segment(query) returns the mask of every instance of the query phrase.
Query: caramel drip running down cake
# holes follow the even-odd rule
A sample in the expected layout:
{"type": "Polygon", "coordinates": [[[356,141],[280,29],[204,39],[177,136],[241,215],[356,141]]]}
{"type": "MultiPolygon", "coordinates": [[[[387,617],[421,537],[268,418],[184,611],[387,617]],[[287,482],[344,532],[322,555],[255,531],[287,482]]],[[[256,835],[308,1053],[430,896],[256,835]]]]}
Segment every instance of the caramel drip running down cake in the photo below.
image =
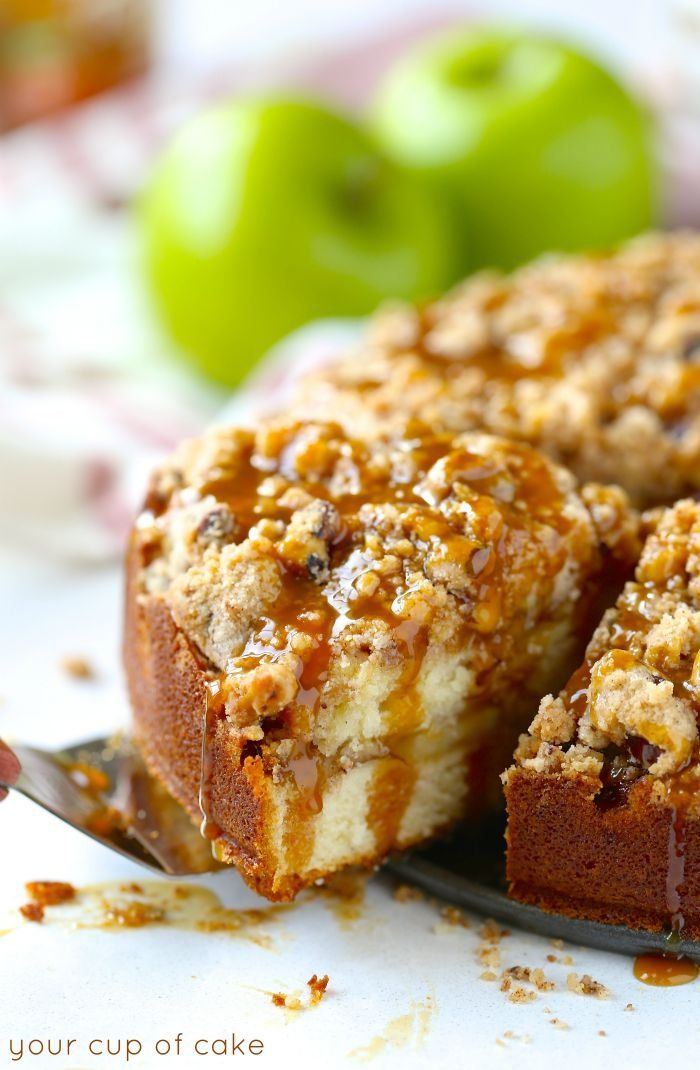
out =
{"type": "Polygon", "coordinates": [[[579,479],[620,483],[639,504],[668,503],[700,488],[700,237],[688,232],[644,237],[613,253],[597,256],[546,257],[508,276],[479,274],[424,309],[396,307],[376,315],[358,351],[305,380],[294,405],[304,417],[327,411],[358,435],[400,433],[407,420],[418,417],[431,427],[458,433],[475,428],[531,443],[571,469],[579,479]]]}
{"type": "Polygon", "coordinates": [[[334,423],[270,422],[253,431],[220,429],[186,445],[156,474],[130,544],[125,655],[137,736],[149,767],[199,822],[221,860],[236,864],[250,885],[272,899],[290,898],[302,887],[348,864],[369,864],[445,829],[488,798],[539,695],[563,683],[582,650],[581,635],[601,586],[638,555],[636,516],[622,491],[591,484],[577,489],[575,477],[528,446],[481,433],[435,434],[413,425],[401,438],[355,440],[334,423]]]}
{"type": "Polygon", "coordinates": [[[545,697],[527,735],[521,738],[514,765],[504,776],[509,813],[508,870],[512,894],[518,899],[575,915],[659,930],[669,927],[700,938],[700,749],[697,720],[700,704],[700,504],[686,499],[654,517],[655,529],[647,539],[633,581],[628,583],[593,635],[584,662],[557,698],[545,697]]]}

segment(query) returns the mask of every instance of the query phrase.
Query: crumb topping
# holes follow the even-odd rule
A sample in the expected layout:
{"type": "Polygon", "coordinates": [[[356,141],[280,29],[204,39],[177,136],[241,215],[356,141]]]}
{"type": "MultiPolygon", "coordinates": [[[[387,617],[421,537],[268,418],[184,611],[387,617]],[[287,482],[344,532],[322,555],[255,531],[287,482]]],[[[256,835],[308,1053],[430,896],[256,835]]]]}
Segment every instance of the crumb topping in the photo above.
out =
{"type": "Polygon", "coordinates": [[[256,432],[220,429],[184,446],[156,476],[135,533],[145,565],[142,576],[143,592],[165,599],[174,618],[200,656],[214,702],[243,746],[258,748],[263,740],[276,783],[291,770],[298,782],[309,775],[310,745],[336,757],[342,770],[387,752],[381,739],[413,731],[424,719],[422,680],[437,669],[441,657],[452,658],[459,674],[448,701],[456,704],[474,680],[485,703],[521,682],[526,689],[539,653],[532,632],[570,619],[585,582],[601,570],[604,558],[628,562],[637,550],[638,522],[622,491],[590,484],[578,494],[573,476],[528,447],[478,432],[455,437],[413,426],[409,437],[366,441],[349,437],[336,423],[265,422],[256,432]],[[377,694],[382,731],[338,741],[327,726],[330,711],[343,708],[361,685],[377,694]]]}
{"type": "Polygon", "coordinates": [[[700,704],[700,504],[688,498],[654,514],[652,530],[644,546],[634,580],[626,585],[614,607],[606,612],[589,645],[585,662],[558,697],[545,697],[527,735],[522,737],[516,755],[517,764],[537,771],[610,778],[624,788],[641,779],[661,780],[650,796],[660,801],[667,799],[671,784],[676,792],[695,789],[698,779],[698,719],[700,704]]]}
{"type": "Polygon", "coordinates": [[[700,236],[681,232],[646,236],[610,255],[546,257],[506,277],[491,273],[475,276],[421,312],[395,305],[376,316],[359,350],[304,382],[295,406],[305,416],[328,410],[354,431],[369,435],[400,432],[409,420],[419,417],[432,427],[456,432],[479,429],[530,442],[569,466],[581,479],[620,483],[642,503],[678,498],[700,484],[700,236]]]}

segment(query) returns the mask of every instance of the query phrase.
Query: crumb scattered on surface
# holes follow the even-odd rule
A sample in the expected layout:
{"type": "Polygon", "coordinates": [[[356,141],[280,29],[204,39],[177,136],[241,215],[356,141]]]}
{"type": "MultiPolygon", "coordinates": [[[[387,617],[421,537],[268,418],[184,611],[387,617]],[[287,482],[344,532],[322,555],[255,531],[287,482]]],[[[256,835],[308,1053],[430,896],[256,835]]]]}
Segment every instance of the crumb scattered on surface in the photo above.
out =
{"type": "Polygon", "coordinates": [[[25,885],[26,891],[33,902],[46,906],[59,904],[73,899],[76,894],[75,888],[67,882],[47,881],[32,881],[25,885]]]}
{"type": "Polygon", "coordinates": [[[567,975],[567,989],[574,993],[601,999],[606,999],[609,995],[609,991],[606,986],[600,982],[595,980],[588,974],[579,975],[573,972],[567,975]]]}
{"type": "Polygon", "coordinates": [[[76,893],[74,887],[66,882],[44,881],[35,881],[26,883],[25,888],[30,900],[19,908],[21,915],[28,921],[39,923],[43,921],[46,907],[60,904],[72,900],[76,893]]]}
{"type": "Polygon", "coordinates": [[[406,903],[404,902],[424,900],[425,896],[421,889],[405,884],[399,884],[394,888],[393,897],[397,902],[406,903]]]}
{"type": "Polygon", "coordinates": [[[532,1043],[532,1037],[528,1034],[524,1034],[520,1035],[515,1033],[511,1030],[506,1030],[503,1034],[503,1039],[519,1041],[525,1044],[529,1044],[532,1043]]]}
{"type": "Polygon", "coordinates": [[[494,919],[486,919],[479,931],[479,935],[482,940],[492,943],[499,943],[502,939],[510,934],[509,930],[501,929],[494,919]]]}
{"type": "Polygon", "coordinates": [[[298,995],[292,994],[286,994],[279,992],[271,994],[272,1003],[276,1006],[283,1007],[289,1010],[299,1010],[303,1007],[301,1001],[298,995]]]}
{"type": "Polygon", "coordinates": [[[513,986],[508,992],[507,997],[510,1002],[517,1004],[523,1004],[533,1002],[536,998],[536,993],[534,989],[527,989],[521,986],[513,986]]]}
{"type": "Polygon", "coordinates": [[[539,991],[551,991],[556,987],[554,982],[546,978],[543,970],[538,967],[514,966],[505,970],[503,976],[514,980],[531,984],[539,991]]]}
{"type": "Polygon", "coordinates": [[[315,1005],[319,1003],[325,995],[329,981],[329,977],[327,974],[320,978],[314,973],[311,978],[306,982],[310,990],[310,1004],[315,1005]]]}
{"type": "Polygon", "coordinates": [[[291,993],[275,992],[270,993],[272,1004],[293,1011],[305,1010],[318,1005],[326,993],[329,980],[329,975],[324,975],[320,978],[315,972],[306,983],[308,990],[308,997],[303,998],[301,993],[296,991],[291,993]]]}
{"type": "Polygon", "coordinates": [[[42,922],[44,917],[44,907],[35,902],[29,902],[20,906],[19,910],[22,916],[28,921],[38,923],[42,922]]]}
{"type": "Polygon", "coordinates": [[[633,1012],[635,1009],[634,1005],[631,1003],[627,1003],[624,1009],[627,1012],[633,1012]]]}
{"type": "Polygon", "coordinates": [[[441,909],[441,916],[449,925],[457,927],[470,928],[470,923],[468,919],[460,909],[454,906],[448,905],[441,909]]]}
{"type": "Polygon", "coordinates": [[[509,930],[501,929],[493,919],[486,919],[479,929],[480,944],[476,947],[476,955],[479,962],[484,968],[484,972],[489,973],[499,970],[501,965],[501,955],[499,946],[502,940],[509,935],[509,930]]]}
{"type": "Polygon", "coordinates": [[[479,979],[489,982],[497,981],[498,977],[498,974],[492,970],[485,970],[479,975],[479,979]]]}
{"type": "Polygon", "coordinates": [[[60,662],[60,669],[67,675],[74,679],[87,680],[95,679],[96,674],[94,668],[86,657],[74,655],[70,655],[62,658],[60,662]]]}
{"type": "Polygon", "coordinates": [[[598,1036],[605,1037],[607,1036],[607,1034],[605,1030],[599,1030],[598,1032],[598,1036]]]}
{"type": "Polygon", "coordinates": [[[552,1025],[557,1029],[562,1030],[569,1030],[570,1026],[565,1022],[558,1018],[554,1017],[549,1020],[552,1025]]]}
{"type": "Polygon", "coordinates": [[[564,946],[564,940],[557,938],[550,941],[551,946],[552,946],[558,950],[562,950],[564,946]]]}

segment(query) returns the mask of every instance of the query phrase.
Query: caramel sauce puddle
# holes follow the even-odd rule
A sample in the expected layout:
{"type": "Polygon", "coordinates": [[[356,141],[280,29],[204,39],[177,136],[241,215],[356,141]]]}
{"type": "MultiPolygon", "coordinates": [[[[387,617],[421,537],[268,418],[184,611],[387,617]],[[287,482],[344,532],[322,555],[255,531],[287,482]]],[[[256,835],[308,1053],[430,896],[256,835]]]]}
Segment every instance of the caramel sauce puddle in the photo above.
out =
{"type": "Polygon", "coordinates": [[[700,966],[688,958],[657,954],[646,954],[635,957],[633,968],[633,975],[640,981],[645,984],[656,987],[673,987],[683,985],[694,981],[700,972],[700,966]]]}

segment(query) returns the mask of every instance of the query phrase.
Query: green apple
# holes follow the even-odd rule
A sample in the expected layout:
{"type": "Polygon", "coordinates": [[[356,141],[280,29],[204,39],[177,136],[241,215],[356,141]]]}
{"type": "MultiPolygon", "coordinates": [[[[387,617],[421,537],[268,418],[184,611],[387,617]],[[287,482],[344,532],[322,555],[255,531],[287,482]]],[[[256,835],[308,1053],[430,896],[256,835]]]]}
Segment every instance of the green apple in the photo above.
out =
{"type": "Polygon", "coordinates": [[[386,159],[377,149],[372,138],[352,122],[319,105],[305,101],[264,98],[222,104],[188,122],[164,153],[141,200],[140,216],[147,275],[162,319],[186,354],[210,377],[233,386],[264,351],[289,331],[315,318],[367,314],[385,297],[421,298],[442,290],[454,275],[455,244],[451,222],[437,196],[422,180],[386,159]]]}
{"type": "Polygon", "coordinates": [[[649,124],[641,108],[607,71],[574,49],[549,38],[497,31],[460,29],[428,41],[398,61],[381,86],[372,117],[379,140],[395,160],[430,178],[452,200],[461,218],[465,238],[461,269],[486,266],[511,267],[544,251],[591,249],[608,246],[647,228],[654,221],[655,179],[649,124]]]}

